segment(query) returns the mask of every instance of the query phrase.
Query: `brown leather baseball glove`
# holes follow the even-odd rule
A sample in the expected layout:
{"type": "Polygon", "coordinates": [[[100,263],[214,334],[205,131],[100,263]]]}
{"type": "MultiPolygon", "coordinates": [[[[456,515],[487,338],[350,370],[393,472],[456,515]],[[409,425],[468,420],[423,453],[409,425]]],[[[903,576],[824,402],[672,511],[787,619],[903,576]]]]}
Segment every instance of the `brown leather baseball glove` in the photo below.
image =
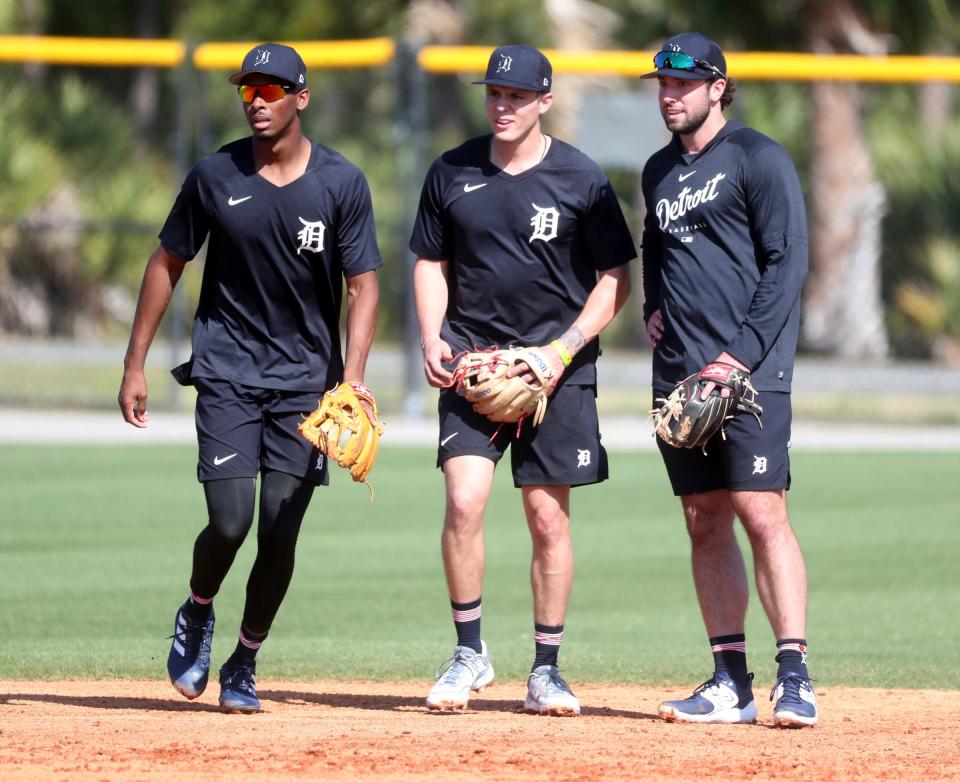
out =
{"type": "Polygon", "coordinates": [[[706,443],[719,432],[725,438],[723,429],[725,422],[739,412],[746,412],[755,416],[759,423],[763,408],[756,402],[757,394],[750,381],[750,373],[726,363],[714,362],[703,369],[679,382],[667,397],[658,399],[663,405],[651,411],[655,434],[671,446],[687,448],[702,448],[705,454],[706,443]],[[701,399],[701,391],[710,381],[716,385],[706,400],[701,399]],[[724,397],[722,389],[729,389],[729,394],[724,397]]]}

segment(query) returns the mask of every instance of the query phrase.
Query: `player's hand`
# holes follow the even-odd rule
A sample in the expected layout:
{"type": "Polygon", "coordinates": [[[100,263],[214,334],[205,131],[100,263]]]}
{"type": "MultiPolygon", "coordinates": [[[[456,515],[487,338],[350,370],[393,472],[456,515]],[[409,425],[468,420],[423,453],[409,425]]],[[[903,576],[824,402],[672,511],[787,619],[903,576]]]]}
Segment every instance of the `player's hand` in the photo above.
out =
{"type": "MultiPolygon", "coordinates": [[[[556,387],[565,369],[562,358],[556,348],[548,344],[535,349],[548,361],[551,375],[551,381],[546,391],[548,397],[556,387]]],[[[523,381],[531,384],[537,381],[537,377],[526,362],[521,361],[507,371],[507,377],[513,377],[520,376],[523,381]]]]}
{"type": "Polygon", "coordinates": [[[118,396],[118,403],[125,421],[138,428],[146,428],[149,420],[149,414],[147,410],[147,383],[143,370],[126,369],[124,372],[118,396]]]}
{"type": "Polygon", "coordinates": [[[645,334],[648,345],[652,348],[655,348],[663,336],[664,330],[662,314],[660,309],[656,309],[651,315],[646,324],[646,330],[645,334]]]}
{"type": "Polygon", "coordinates": [[[433,387],[441,388],[450,386],[453,381],[453,375],[442,363],[450,361],[454,358],[451,348],[448,343],[438,336],[427,337],[423,342],[424,372],[429,385],[433,387]]]}
{"type": "MultiPolygon", "coordinates": [[[[713,363],[722,363],[734,366],[746,372],[751,372],[748,367],[725,351],[724,350],[713,363]]],[[[716,386],[715,382],[708,382],[703,388],[701,395],[701,400],[706,400],[710,395],[716,386]]],[[[721,397],[729,397],[732,391],[725,387],[721,389],[721,397]]]]}

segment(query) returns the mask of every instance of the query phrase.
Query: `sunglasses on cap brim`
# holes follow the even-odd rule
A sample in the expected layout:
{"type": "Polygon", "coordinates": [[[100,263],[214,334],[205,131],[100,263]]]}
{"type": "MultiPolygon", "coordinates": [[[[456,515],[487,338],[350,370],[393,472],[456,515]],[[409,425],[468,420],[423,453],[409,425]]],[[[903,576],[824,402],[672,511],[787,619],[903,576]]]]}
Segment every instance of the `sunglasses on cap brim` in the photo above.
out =
{"type": "Polygon", "coordinates": [[[270,84],[266,85],[239,85],[238,92],[243,102],[250,103],[254,100],[258,93],[263,101],[270,103],[279,100],[289,94],[297,91],[296,88],[290,85],[278,84],[270,84]]]}
{"type": "Polygon", "coordinates": [[[661,51],[654,56],[654,63],[657,69],[695,70],[698,65],[713,72],[720,78],[726,78],[724,74],[717,68],[706,61],[695,58],[683,52],[669,51],[661,51]]]}

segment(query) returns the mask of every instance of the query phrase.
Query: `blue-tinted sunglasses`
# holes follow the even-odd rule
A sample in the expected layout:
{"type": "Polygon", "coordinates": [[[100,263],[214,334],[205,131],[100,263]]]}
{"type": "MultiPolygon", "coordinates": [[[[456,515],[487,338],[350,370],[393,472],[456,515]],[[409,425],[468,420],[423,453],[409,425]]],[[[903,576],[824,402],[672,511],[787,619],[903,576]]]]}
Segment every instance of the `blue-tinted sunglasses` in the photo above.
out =
{"type": "Polygon", "coordinates": [[[713,72],[720,78],[726,78],[724,74],[717,68],[706,61],[695,58],[685,53],[676,51],[661,51],[656,54],[654,58],[654,63],[657,69],[695,70],[697,66],[701,66],[713,72]]]}

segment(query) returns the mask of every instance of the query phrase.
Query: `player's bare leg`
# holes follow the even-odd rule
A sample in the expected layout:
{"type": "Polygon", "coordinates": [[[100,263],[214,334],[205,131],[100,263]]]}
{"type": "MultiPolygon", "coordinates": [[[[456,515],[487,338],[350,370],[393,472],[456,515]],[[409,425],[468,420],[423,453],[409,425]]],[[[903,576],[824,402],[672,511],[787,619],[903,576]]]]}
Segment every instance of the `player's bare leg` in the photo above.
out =
{"type": "Polygon", "coordinates": [[[744,625],[749,595],[749,586],[743,557],[734,533],[734,507],[727,489],[685,496],[681,498],[687,529],[691,542],[691,561],[696,592],[715,662],[714,674],[687,699],[665,701],[658,709],[659,716],[669,721],[719,723],[753,722],[756,718],[756,709],[746,663],[744,625]]]}
{"type": "Polygon", "coordinates": [[[494,680],[494,671],[484,642],[480,640],[478,649],[480,601],[482,592],[485,561],[485,545],[483,531],[483,514],[493,482],[494,463],[489,459],[472,455],[452,457],[445,462],[446,508],[441,543],[444,566],[459,641],[453,655],[441,670],[437,680],[427,697],[427,707],[433,710],[461,710],[467,708],[471,692],[480,691],[494,680]],[[477,634],[466,637],[465,624],[460,624],[461,608],[472,608],[473,632],[477,634]]]}
{"type": "Polygon", "coordinates": [[[527,712],[557,716],[577,716],[580,711],[579,703],[567,684],[559,674],[557,656],[573,579],[574,558],[570,530],[569,507],[569,486],[529,486],[523,488],[523,501],[532,543],[531,582],[534,604],[535,635],[537,654],[528,682],[528,692],[524,707],[527,712]]]}
{"type": "Polygon", "coordinates": [[[569,487],[545,486],[523,487],[523,502],[532,541],[531,583],[534,602],[534,618],[537,623],[549,625],[561,625],[564,621],[573,581],[573,550],[570,535],[569,502],[569,487]]]}
{"type": "Polygon", "coordinates": [[[728,490],[720,490],[681,497],[687,529],[691,543],[691,560],[695,589],[708,636],[713,637],[743,633],[749,595],[749,586],[742,554],[734,533],[734,509],[728,490]]]}
{"type": "Polygon", "coordinates": [[[740,518],[753,550],[757,588],[760,598],[773,630],[777,638],[805,638],[807,591],[806,571],[802,553],[789,521],[784,493],[780,491],[745,491],[731,492],[731,498],[737,514],[740,518]]]}
{"type": "Polygon", "coordinates": [[[806,641],[807,580],[804,559],[798,542],[790,524],[784,490],[731,492],[732,500],[749,538],[754,555],[757,588],[764,608],[777,639],[777,680],[769,698],[776,701],[774,708],[774,725],[786,727],[806,727],[815,725],[818,719],[815,696],[807,668],[806,641]]]}
{"type": "Polygon", "coordinates": [[[441,541],[441,546],[446,577],[451,599],[460,602],[476,599],[482,592],[485,563],[485,547],[483,527],[484,510],[491,490],[495,464],[490,460],[480,456],[466,455],[452,458],[443,463],[446,489],[446,508],[441,541]]]}

